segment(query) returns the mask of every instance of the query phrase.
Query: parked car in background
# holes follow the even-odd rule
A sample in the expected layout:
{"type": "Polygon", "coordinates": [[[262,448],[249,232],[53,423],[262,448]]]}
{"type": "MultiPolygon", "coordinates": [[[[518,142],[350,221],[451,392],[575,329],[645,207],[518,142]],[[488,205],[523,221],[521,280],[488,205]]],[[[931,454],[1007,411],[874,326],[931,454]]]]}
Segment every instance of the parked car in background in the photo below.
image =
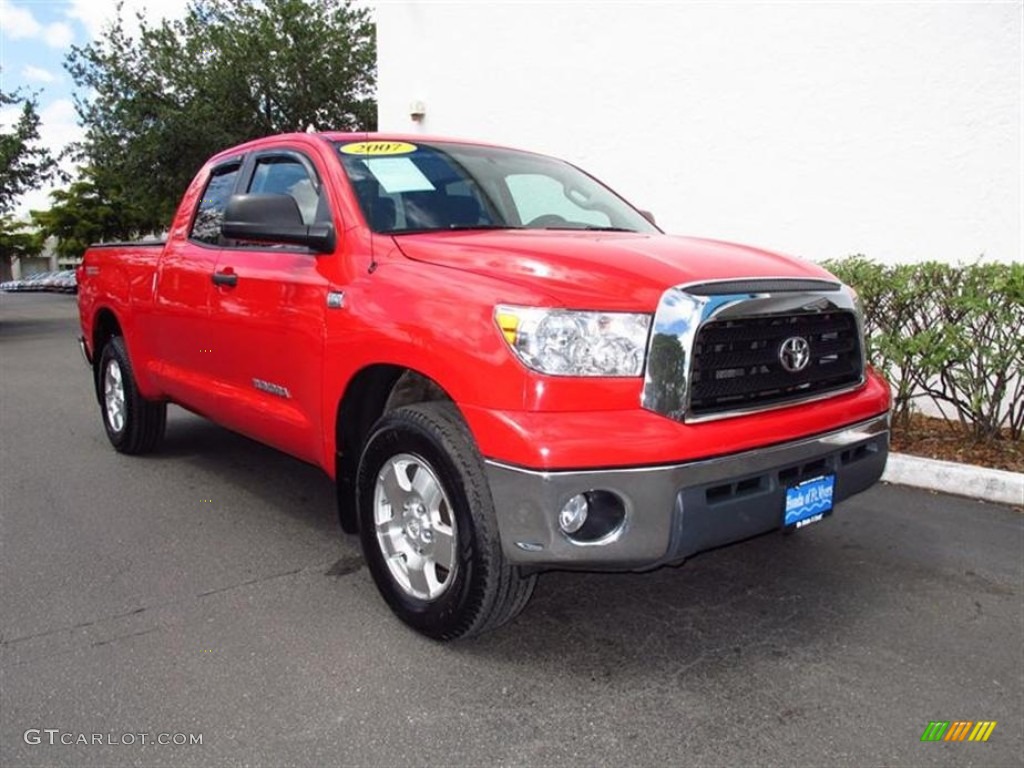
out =
{"type": "Polygon", "coordinates": [[[0,291],[9,292],[50,292],[76,294],[78,289],[76,273],[74,269],[53,271],[34,274],[18,280],[13,280],[0,283],[0,291]]]}
{"type": "Polygon", "coordinates": [[[31,292],[35,292],[44,290],[45,282],[54,273],[50,272],[45,272],[32,275],[24,280],[24,284],[21,290],[31,292]]]}
{"type": "Polygon", "coordinates": [[[52,287],[48,290],[53,290],[57,292],[71,294],[77,293],[77,280],[74,268],[57,273],[52,282],[52,287]]]}

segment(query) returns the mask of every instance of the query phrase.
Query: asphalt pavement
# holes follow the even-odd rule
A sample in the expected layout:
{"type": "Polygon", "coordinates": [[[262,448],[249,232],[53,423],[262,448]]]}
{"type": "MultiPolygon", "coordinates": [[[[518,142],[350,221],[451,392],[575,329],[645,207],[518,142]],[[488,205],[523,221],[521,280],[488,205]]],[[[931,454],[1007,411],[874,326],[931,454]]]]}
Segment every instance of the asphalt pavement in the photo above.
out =
{"type": "Polygon", "coordinates": [[[432,766],[436,765],[1021,766],[1024,743],[1024,520],[1019,510],[894,486],[879,486],[841,505],[831,518],[791,536],[769,535],[648,574],[544,574],[525,613],[507,627],[482,638],[441,645],[415,635],[391,616],[362,563],[357,540],[337,529],[332,484],[322,472],[174,408],[163,452],[146,458],[123,457],[110,449],[77,344],[75,297],[0,294],[0,766],[432,766]],[[929,721],[997,721],[988,742],[921,742],[929,721]]]}

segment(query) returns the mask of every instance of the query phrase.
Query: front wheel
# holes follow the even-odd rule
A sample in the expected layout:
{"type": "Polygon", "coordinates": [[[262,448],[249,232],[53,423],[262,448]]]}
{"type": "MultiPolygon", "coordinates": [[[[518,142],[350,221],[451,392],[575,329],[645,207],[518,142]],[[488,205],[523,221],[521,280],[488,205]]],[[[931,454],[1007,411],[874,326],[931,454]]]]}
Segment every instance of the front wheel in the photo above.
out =
{"type": "Polygon", "coordinates": [[[109,440],[117,451],[128,454],[143,454],[155,449],[164,435],[166,422],[166,403],[147,400],[141,395],[136,385],[132,368],[123,339],[117,336],[110,339],[103,348],[100,358],[97,385],[104,425],[109,440]]]}
{"type": "Polygon", "coordinates": [[[503,625],[520,612],[533,592],[536,576],[525,577],[505,560],[500,542],[493,503],[480,458],[470,435],[453,403],[433,402],[400,408],[385,415],[374,427],[361,458],[357,479],[358,508],[362,546],[371,573],[382,596],[400,619],[421,633],[440,641],[474,635],[503,625]]]}

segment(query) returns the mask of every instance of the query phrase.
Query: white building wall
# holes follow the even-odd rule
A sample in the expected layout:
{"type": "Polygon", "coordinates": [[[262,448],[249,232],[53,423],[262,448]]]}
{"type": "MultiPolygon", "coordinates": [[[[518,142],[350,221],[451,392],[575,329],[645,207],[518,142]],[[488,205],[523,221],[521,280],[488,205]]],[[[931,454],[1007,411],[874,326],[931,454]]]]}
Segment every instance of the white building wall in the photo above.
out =
{"type": "Polygon", "coordinates": [[[1005,261],[1022,259],[1022,2],[1004,3],[858,3],[380,2],[378,8],[380,129],[476,138],[557,155],[588,169],[640,207],[652,209],[666,231],[747,242],[818,260],[858,252],[886,261],[995,259],[1005,261]],[[422,100],[427,114],[419,123],[410,119],[410,103],[422,100]]]}

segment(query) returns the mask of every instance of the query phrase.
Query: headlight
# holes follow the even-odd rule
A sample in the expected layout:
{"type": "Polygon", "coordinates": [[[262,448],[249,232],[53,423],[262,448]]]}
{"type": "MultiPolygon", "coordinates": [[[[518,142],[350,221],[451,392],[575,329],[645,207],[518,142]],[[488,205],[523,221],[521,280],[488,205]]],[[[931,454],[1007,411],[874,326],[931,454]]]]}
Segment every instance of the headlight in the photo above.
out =
{"type": "Polygon", "coordinates": [[[501,305],[495,308],[495,319],[506,340],[519,359],[530,368],[549,375],[624,377],[639,376],[642,372],[651,316],[647,314],[578,311],[501,305]]]}

